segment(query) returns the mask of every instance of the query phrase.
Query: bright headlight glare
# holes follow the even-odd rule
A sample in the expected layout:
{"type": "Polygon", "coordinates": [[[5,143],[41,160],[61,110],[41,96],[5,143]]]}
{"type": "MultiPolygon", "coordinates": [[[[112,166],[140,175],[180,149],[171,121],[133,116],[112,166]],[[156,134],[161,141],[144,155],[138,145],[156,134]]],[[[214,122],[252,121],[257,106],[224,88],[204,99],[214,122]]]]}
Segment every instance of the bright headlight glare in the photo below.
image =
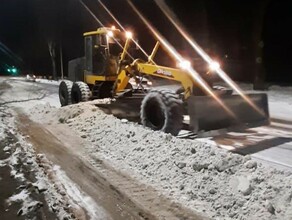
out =
{"type": "Polygon", "coordinates": [[[220,69],[220,64],[218,62],[214,61],[211,63],[210,62],[209,68],[211,71],[215,71],[219,69],[220,69]]]}
{"type": "Polygon", "coordinates": [[[126,34],[126,38],[131,39],[133,36],[132,32],[126,31],[125,36],[126,34]]]}
{"type": "Polygon", "coordinates": [[[179,62],[177,66],[182,69],[187,69],[191,67],[191,62],[187,60],[182,60],[184,61],[179,62]]]}
{"type": "Polygon", "coordinates": [[[107,34],[108,37],[113,37],[114,36],[113,31],[108,31],[107,34]]]}

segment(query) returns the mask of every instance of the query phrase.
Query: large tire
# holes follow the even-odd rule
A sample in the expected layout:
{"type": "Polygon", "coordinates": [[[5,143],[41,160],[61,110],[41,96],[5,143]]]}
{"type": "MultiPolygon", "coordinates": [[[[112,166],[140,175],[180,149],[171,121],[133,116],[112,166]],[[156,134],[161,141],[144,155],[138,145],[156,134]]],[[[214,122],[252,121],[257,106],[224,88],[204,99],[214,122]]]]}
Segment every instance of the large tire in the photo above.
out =
{"type": "Polygon", "coordinates": [[[150,128],[154,130],[160,130],[166,133],[169,133],[176,136],[182,128],[183,124],[183,102],[178,95],[171,91],[161,90],[163,91],[152,90],[145,96],[142,102],[140,115],[141,119],[141,123],[145,126],[150,128]]]}
{"type": "Polygon", "coordinates": [[[86,83],[79,81],[73,84],[71,92],[71,98],[72,104],[76,104],[76,103],[88,101],[90,98],[90,91],[89,87],[86,83]]]}
{"type": "Polygon", "coordinates": [[[71,99],[71,91],[73,83],[74,82],[67,80],[65,80],[61,82],[59,86],[59,98],[61,106],[66,106],[72,104],[71,99]]]}

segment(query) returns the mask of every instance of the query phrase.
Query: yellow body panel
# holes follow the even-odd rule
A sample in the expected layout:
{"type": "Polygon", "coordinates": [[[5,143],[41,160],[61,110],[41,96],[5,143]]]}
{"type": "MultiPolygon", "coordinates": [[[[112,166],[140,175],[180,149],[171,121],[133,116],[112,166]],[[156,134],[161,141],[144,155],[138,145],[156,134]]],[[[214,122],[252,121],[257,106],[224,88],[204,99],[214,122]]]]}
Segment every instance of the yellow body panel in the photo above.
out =
{"type": "Polygon", "coordinates": [[[167,79],[176,81],[181,83],[183,87],[185,90],[185,98],[189,97],[192,93],[193,88],[194,84],[193,80],[189,77],[188,73],[182,70],[168,67],[155,65],[147,63],[139,63],[137,67],[138,71],[145,74],[167,79]]]}
{"type": "Polygon", "coordinates": [[[89,75],[85,75],[84,78],[84,82],[88,84],[94,85],[96,81],[115,81],[117,78],[117,76],[103,76],[89,75]]]}
{"type": "Polygon", "coordinates": [[[182,70],[163,66],[160,66],[149,63],[134,62],[132,65],[127,66],[119,73],[117,81],[117,86],[115,91],[118,92],[123,91],[126,87],[130,78],[129,75],[134,75],[135,71],[137,71],[146,75],[149,75],[180,82],[185,91],[184,92],[184,97],[187,98],[192,94],[193,88],[195,84],[191,77],[189,77],[188,73],[182,70]]]}
{"type": "Polygon", "coordinates": [[[124,70],[122,70],[119,75],[117,80],[118,84],[117,82],[116,92],[120,92],[124,91],[124,90],[127,86],[129,82],[130,77],[128,75],[127,77],[127,72],[124,70]]]}

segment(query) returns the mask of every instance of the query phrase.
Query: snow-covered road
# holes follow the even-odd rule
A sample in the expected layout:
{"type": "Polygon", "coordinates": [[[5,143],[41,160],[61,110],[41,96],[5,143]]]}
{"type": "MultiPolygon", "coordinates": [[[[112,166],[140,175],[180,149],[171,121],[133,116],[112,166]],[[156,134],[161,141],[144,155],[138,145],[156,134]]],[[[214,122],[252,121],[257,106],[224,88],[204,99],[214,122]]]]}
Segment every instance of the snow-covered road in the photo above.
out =
{"type": "Polygon", "coordinates": [[[234,131],[210,138],[223,148],[243,154],[250,154],[259,161],[270,164],[279,168],[292,170],[292,87],[271,86],[268,91],[251,91],[252,85],[248,84],[239,84],[244,91],[252,93],[259,92],[266,92],[268,95],[268,100],[271,123],[269,126],[265,126],[234,132],[234,131]]]}

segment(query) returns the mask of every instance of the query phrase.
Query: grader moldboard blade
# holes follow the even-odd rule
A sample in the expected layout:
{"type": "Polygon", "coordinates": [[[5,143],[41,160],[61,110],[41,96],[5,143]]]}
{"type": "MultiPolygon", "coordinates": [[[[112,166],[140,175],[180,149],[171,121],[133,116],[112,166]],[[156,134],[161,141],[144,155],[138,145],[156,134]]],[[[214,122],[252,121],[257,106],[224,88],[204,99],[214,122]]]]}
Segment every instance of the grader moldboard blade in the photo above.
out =
{"type": "Polygon", "coordinates": [[[220,96],[221,100],[224,104],[236,117],[236,118],[227,112],[214,98],[207,96],[190,96],[187,101],[188,105],[188,111],[190,118],[190,128],[195,132],[202,130],[206,131],[238,126],[251,127],[255,127],[269,124],[269,116],[267,95],[262,93],[260,94],[247,94],[247,96],[258,109],[257,111],[239,95],[232,95],[220,96]],[[258,110],[260,110],[260,114],[258,110]]]}
{"type": "MultiPolygon", "coordinates": [[[[237,116],[236,119],[227,113],[221,105],[210,96],[190,96],[187,100],[188,112],[190,119],[188,125],[185,129],[191,130],[196,133],[199,131],[207,131],[216,130],[224,128],[238,128],[255,127],[269,124],[269,117],[267,95],[265,94],[251,94],[247,96],[262,113],[261,114],[255,110],[239,95],[231,95],[221,96],[220,98],[227,108],[237,116]]],[[[109,104],[95,104],[108,114],[111,114],[119,118],[126,118],[131,121],[140,122],[140,110],[141,102],[144,96],[145,95],[135,95],[132,97],[128,97],[117,99],[109,104]]]]}

